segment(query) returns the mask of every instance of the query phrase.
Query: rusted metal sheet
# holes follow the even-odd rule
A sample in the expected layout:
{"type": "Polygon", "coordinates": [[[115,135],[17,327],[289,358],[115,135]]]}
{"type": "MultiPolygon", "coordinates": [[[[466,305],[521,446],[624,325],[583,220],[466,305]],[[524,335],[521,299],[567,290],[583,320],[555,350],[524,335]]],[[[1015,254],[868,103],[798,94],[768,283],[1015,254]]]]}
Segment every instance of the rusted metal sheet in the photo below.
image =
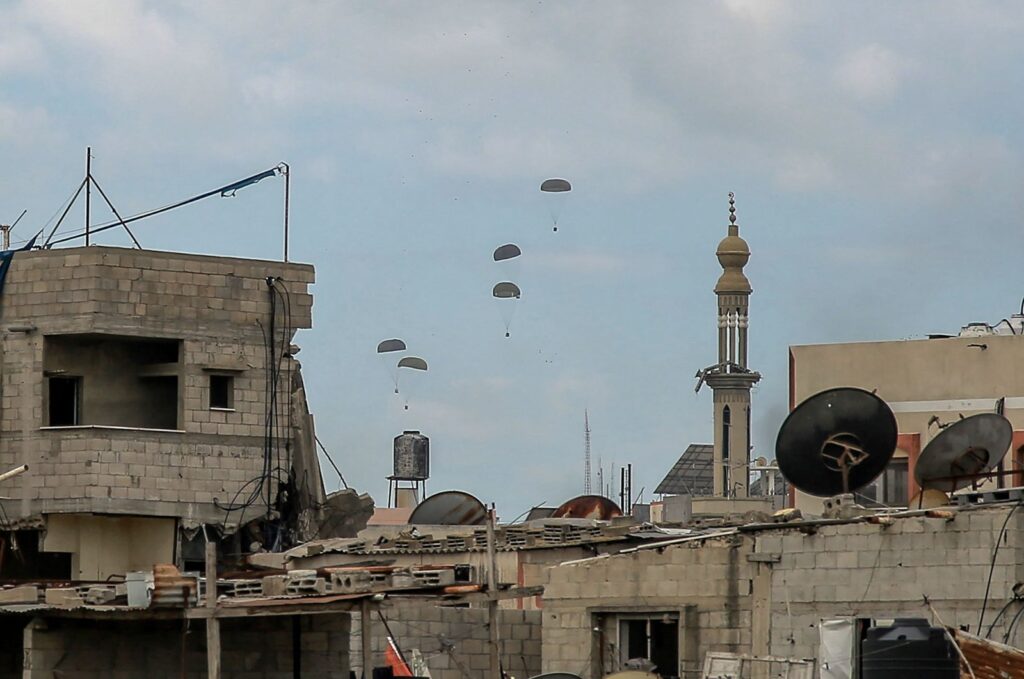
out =
{"type": "Polygon", "coordinates": [[[583,495],[572,499],[558,507],[552,515],[552,518],[581,518],[586,519],[609,520],[615,517],[622,516],[622,512],[618,505],[609,499],[602,496],[592,495],[583,495]]]}
{"type": "MultiPolygon", "coordinates": [[[[976,679],[1024,679],[1024,651],[996,642],[988,640],[957,630],[952,630],[953,636],[976,679]]],[[[970,673],[961,660],[961,677],[972,677],[970,673]]]]}

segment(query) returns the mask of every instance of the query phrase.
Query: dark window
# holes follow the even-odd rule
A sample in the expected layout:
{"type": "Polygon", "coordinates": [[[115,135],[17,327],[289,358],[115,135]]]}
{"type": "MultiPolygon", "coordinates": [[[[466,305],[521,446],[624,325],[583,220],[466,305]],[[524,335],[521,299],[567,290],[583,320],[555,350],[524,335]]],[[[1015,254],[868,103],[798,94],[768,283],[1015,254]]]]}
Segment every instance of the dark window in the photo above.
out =
{"type": "Polygon", "coordinates": [[[49,426],[76,426],[80,424],[80,407],[81,385],[81,377],[50,377],[49,381],[49,426]]]}
{"type": "Polygon", "coordinates": [[[210,375],[209,382],[209,408],[230,409],[234,407],[233,398],[233,377],[226,375],[210,375]]]}
{"type": "Polygon", "coordinates": [[[621,620],[619,629],[621,653],[619,661],[622,668],[643,669],[644,659],[654,665],[654,672],[661,677],[678,677],[678,618],[670,613],[654,617],[621,620]]]}

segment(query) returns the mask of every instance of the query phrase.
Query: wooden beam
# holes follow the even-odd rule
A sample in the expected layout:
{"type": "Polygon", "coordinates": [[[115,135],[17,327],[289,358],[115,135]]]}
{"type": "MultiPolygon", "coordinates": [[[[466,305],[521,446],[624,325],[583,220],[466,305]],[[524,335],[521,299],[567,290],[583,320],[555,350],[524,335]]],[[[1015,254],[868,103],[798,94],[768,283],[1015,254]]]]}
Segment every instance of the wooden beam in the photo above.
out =
{"type": "Polygon", "coordinates": [[[360,613],[361,637],[361,649],[363,672],[363,679],[372,679],[373,669],[372,638],[372,626],[371,607],[369,599],[365,598],[361,600],[360,613]]]}
{"type": "Polygon", "coordinates": [[[494,521],[494,510],[493,505],[488,511],[486,529],[488,562],[487,567],[488,616],[490,663],[490,679],[502,679],[498,615],[498,600],[494,597],[497,592],[497,568],[494,521]]]}
{"type": "MultiPolygon", "coordinates": [[[[205,622],[207,637],[207,655],[208,679],[220,679],[221,652],[219,619],[211,615],[205,622]]],[[[209,540],[206,544],[205,563],[206,587],[206,607],[211,613],[216,609],[217,597],[217,583],[216,562],[217,556],[216,543],[209,540]]]]}

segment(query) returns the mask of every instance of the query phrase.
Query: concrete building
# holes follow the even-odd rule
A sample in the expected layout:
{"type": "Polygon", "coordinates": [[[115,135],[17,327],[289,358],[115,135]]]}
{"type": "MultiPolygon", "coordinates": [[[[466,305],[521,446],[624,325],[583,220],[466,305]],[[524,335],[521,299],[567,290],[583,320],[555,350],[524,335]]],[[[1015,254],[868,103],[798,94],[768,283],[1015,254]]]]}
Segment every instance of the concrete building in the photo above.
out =
{"type": "Polygon", "coordinates": [[[1013,503],[955,511],[909,512],[882,517],[712,529],[701,535],[647,544],[612,555],[574,561],[550,569],[543,599],[542,660],[544,672],[572,672],[591,679],[622,669],[628,660],[644,658],[656,664],[661,677],[698,677],[707,653],[731,653],[760,659],[761,676],[788,676],[766,672],[774,657],[774,666],[806,662],[816,666],[858,663],[855,632],[871,621],[915,616],[954,627],[964,626],[976,633],[985,608],[981,634],[1020,648],[1024,632],[1011,621],[1021,606],[1014,589],[1024,578],[1024,518],[1013,503]],[[848,622],[851,635],[843,653],[828,656],[822,651],[820,627],[823,621],[848,622]]]}
{"type": "MultiPolygon", "coordinates": [[[[918,491],[913,472],[917,457],[932,438],[941,433],[940,425],[952,423],[960,417],[983,412],[995,412],[999,406],[1014,428],[1011,451],[992,451],[998,454],[1007,453],[1003,463],[1006,470],[1020,470],[1019,474],[1008,475],[988,482],[989,486],[1024,486],[1024,374],[1015,368],[1024,363],[1024,338],[1015,332],[999,332],[984,324],[970,324],[956,337],[943,336],[926,339],[797,346],[790,347],[790,408],[818,392],[835,387],[858,387],[875,392],[894,410],[899,430],[898,448],[890,466],[872,486],[860,491],[862,500],[873,500],[889,506],[905,506],[918,491]]],[[[820,500],[793,490],[794,506],[816,514],[822,505],[820,500]]]]}
{"type": "Polygon", "coordinates": [[[745,240],[740,237],[737,223],[734,195],[729,193],[729,234],[719,243],[716,254],[723,271],[714,289],[718,302],[718,362],[698,373],[701,383],[706,382],[714,394],[713,494],[719,497],[747,498],[750,439],[750,392],[761,376],[747,366],[749,299],[752,289],[743,269],[750,257],[750,250],[745,240]]]}
{"type": "Polygon", "coordinates": [[[190,566],[202,563],[201,532],[236,536],[235,551],[249,551],[253,544],[294,543],[315,519],[311,510],[325,500],[293,338],[296,330],[311,327],[313,269],[310,265],[101,247],[24,251],[13,257],[0,305],[0,467],[27,463],[30,469],[3,490],[19,500],[5,503],[6,514],[32,562],[21,567],[40,576],[98,580],[161,562],[190,566]],[[238,525],[270,516],[238,534],[238,525]]]}

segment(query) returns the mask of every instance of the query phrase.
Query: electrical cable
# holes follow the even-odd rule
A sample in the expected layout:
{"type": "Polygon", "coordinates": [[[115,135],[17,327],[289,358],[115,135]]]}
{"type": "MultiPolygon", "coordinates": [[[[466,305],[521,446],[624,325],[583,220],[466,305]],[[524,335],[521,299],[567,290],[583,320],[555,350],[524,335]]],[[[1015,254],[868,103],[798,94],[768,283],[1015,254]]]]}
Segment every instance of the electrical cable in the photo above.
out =
{"type": "Polygon", "coordinates": [[[342,473],[325,447],[316,435],[314,433],[314,438],[315,442],[320,448],[338,475],[345,489],[350,489],[342,473]]]}
{"type": "Polygon", "coordinates": [[[1011,605],[1015,602],[1020,601],[1017,597],[1013,597],[1002,607],[995,618],[990,624],[984,638],[989,639],[995,626],[1011,605]]]}
{"type": "Polygon", "coordinates": [[[983,627],[983,622],[987,606],[997,555],[1005,534],[1008,523],[1016,510],[1022,505],[1019,501],[1011,509],[1003,523],[995,544],[992,555],[987,581],[985,593],[977,627],[977,632],[980,634],[983,627]]]}
{"type": "Polygon", "coordinates": [[[1024,612],[1024,607],[1022,607],[1015,615],[1012,619],[1004,635],[1003,640],[1003,644],[1008,644],[1015,626],[1018,621],[1024,612]]]}

